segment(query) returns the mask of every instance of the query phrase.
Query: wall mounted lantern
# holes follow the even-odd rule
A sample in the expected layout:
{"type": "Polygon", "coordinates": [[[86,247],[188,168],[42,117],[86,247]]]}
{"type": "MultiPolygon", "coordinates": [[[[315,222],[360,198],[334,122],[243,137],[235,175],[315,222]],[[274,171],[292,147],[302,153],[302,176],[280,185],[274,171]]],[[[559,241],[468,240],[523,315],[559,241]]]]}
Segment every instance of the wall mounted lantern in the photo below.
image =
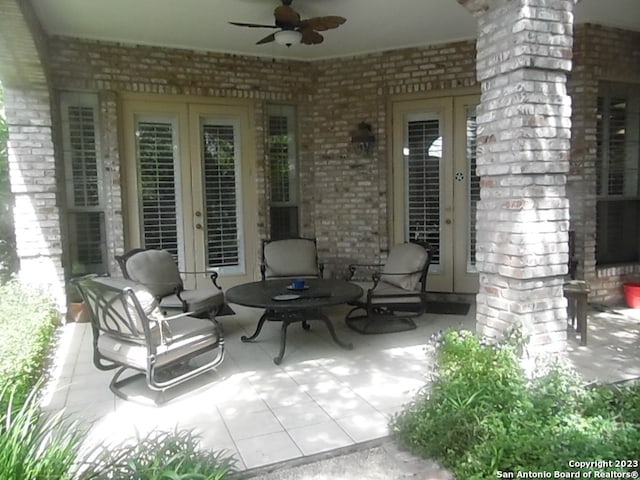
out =
{"type": "Polygon", "coordinates": [[[371,125],[363,121],[359,123],[357,129],[351,132],[351,144],[353,149],[357,154],[369,157],[373,152],[375,144],[375,137],[371,125]]]}

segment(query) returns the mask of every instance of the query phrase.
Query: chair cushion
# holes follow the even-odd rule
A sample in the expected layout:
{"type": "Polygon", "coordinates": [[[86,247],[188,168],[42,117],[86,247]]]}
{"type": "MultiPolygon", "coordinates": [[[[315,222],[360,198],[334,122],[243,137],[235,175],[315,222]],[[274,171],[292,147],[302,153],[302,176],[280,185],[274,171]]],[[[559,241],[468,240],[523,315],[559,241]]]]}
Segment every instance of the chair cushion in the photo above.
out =
{"type": "Polygon", "coordinates": [[[315,277],[319,276],[316,245],[312,240],[304,239],[287,239],[268,242],[264,247],[264,263],[266,267],[266,277],[315,277]]]}
{"type": "MultiPolygon", "coordinates": [[[[190,317],[183,317],[177,322],[164,322],[163,329],[165,343],[162,344],[158,329],[154,327],[152,331],[152,339],[156,347],[156,366],[161,366],[202,350],[208,347],[215,348],[222,337],[215,324],[209,320],[190,317]]],[[[143,370],[147,367],[148,348],[144,345],[134,342],[130,342],[109,334],[102,334],[98,340],[98,348],[102,356],[116,362],[143,370]]]]}
{"type": "Polygon", "coordinates": [[[161,297],[174,293],[177,289],[181,289],[183,285],[180,275],[178,267],[174,260],[172,255],[166,250],[144,250],[130,257],[126,263],[126,270],[130,279],[143,284],[154,296],[161,297]]]}
{"type": "MultiPolygon", "coordinates": [[[[423,303],[419,291],[411,291],[392,285],[384,283],[379,283],[371,296],[371,305],[397,303],[417,304],[423,303]]],[[[353,282],[360,286],[363,290],[362,296],[356,300],[349,303],[365,306],[367,303],[367,293],[373,286],[373,282],[353,282]]]]}
{"type": "MultiPolygon", "coordinates": [[[[184,290],[179,294],[187,304],[187,310],[191,312],[198,313],[212,311],[218,309],[224,302],[224,295],[222,291],[205,289],[195,289],[193,290],[184,290]]],[[[172,294],[164,297],[160,301],[160,308],[172,309],[178,309],[182,311],[182,304],[176,294],[172,294]]]]}
{"type": "Polygon", "coordinates": [[[412,243],[405,243],[394,246],[390,251],[381,276],[381,281],[401,288],[407,290],[417,290],[422,271],[428,258],[428,253],[422,246],[412,243]]]}

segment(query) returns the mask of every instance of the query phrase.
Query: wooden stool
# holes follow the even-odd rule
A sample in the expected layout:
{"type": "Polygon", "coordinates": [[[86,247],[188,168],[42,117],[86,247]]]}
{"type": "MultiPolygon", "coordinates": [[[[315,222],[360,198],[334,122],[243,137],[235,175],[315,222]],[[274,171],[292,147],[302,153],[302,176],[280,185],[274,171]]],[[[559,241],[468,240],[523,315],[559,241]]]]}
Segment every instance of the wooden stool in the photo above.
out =
{"type": "Polygon", "coordinates": [[[568,300],[568,319],[572,326],[580,335],[580,344],[583,346],[587,345],[587,302],[590,291],[590,287],[586,281],[578,280],[570,280],[564,284],[563,289],[564,295],[568,300]]]}

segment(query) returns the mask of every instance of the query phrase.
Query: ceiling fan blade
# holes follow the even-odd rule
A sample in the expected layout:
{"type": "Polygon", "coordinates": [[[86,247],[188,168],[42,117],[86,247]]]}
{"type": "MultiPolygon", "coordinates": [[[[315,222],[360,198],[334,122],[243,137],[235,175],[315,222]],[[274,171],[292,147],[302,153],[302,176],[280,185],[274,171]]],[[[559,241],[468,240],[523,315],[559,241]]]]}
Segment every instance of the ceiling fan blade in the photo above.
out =
{"type": "Polygon", "coordinates": [[[336,16],[323,16],[321,17],[315,17],[303,20],[300,23],[302,28],[309,28],[316,31],[323,31],[336,28],[346,22],[346,20],[344,17],[336,16]]]}
{"type": "Polygon", "coordinates": [[[259,24],[240,22],[227,22],[235,26],[247,27],[254,28],[271,28],[273,29],[280,28],[274,25],[269,25],[259,24]]]}
{"type": "Polygon", "coordinates": [[[282,5],[277,7],[274,11],[275,22],[278,27],[287,29],[293,28],[299,25],[300,21],[300,15],[291,7],[287,5],[282,5]]]}
{"type": "Polygon", "coordinates": [[[256,45],[259,45],[269,43],[275,41],[275,33],[273,33],[269,35],[256,42],[256,45]]]}
{"type": "Polygon", "coordinates": [[[319,44],[323,42],[324,38],[321,34],[309,28],[305,28],[299,31],[302,33],[301,43],[304,44],[311,45],[315,44],[319,44]]]}

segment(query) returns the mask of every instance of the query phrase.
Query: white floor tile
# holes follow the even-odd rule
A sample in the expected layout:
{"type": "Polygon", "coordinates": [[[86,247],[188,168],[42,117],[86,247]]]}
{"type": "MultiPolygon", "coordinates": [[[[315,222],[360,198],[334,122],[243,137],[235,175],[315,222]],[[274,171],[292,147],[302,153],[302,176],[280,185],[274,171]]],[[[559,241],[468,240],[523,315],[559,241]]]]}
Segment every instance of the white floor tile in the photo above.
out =
{"type": "MultiPolygon", "coordinates": [[[[347,328],[342,321],[347,308],[328,309],[340,339],[355,343],[354,351],[344,350],[333,342],[322,323],[313,321],[310,333],[295,325],[289,328],[285,356],[280,367],[272,363],[280,345],[280,324],[267,324],[255,343],[242,343],[239,336],[253,333],[261,310],[237,307],[237,315],[222,318],[226,334],[226,359],[217,370],[179,387],[179,393],[162,407],[144,406],[116,398],[107,388],[114,371],[104,373],[93,366],[91,332],[89,324],[68,324],[61,329],[51,370],[50,393],[43,398],[44,408],[51,412],[62,407],[92,423],[91,440],[99,444],[122,441],[156,430],[172,430],[178,427],[200,430],[203,447],[228,450],[237,454],[240,469],[255,467],[369,440],[387,435],[389,417],[398,412],[431,377],[433,347],[428,341],[432,333],[452,327],[474,328],[473,310],[464,320],[450,315],[427,315],[417,320],[418,330],[390,335],[359,335],[347,328]]],[[[616,318],[591,318],[589,325],[589,346],[581,347],[569,339],[569,355],[581,372],[612,380],[639,373],[640,354],[636,346],[640,328],[635,320],[629,322],[616,318]]]]}
{"type": "Polygon", "coordinates": [[[247,468],[253,468],[283,461],[295,458],[302,456],[302,453],[288,434],[284,432],[278,432],[236,441],[237,447],[243,461],[247,468]]]}
{"type": "Polygon", "coordinates": [[[273,412],[284,428],[288,430],[294,428],[318,424],[326,422],[331,420],[328,414],[314,402],[310,400],[286,407],[274,408],[273,412]]]}
{"type": "Polygon", "coordinates": [[[389,435],[388,422],[388,417],[382,413],[374,412],[362,412],[364,413],[354,415],[344,418],[340,418],[335,420],[338,425],[357,443],[363,442],[383,437],[389,435]]]}
{"type": "Polygon", "coordinates": [[[334,421],[324,422],[324,423],[289,429],[288,433],[305,456],[328,451],[347,446],[354,443],[347,433],[334,421]]]}
{"type": "Polygon", "coordinates": [[[249,413],[241,413],[228,417],[223,417],[229,431],[234,441],[237,441],[269,433],[284,432],[284,429],[273,413],[269,410],[249,413]]]}

